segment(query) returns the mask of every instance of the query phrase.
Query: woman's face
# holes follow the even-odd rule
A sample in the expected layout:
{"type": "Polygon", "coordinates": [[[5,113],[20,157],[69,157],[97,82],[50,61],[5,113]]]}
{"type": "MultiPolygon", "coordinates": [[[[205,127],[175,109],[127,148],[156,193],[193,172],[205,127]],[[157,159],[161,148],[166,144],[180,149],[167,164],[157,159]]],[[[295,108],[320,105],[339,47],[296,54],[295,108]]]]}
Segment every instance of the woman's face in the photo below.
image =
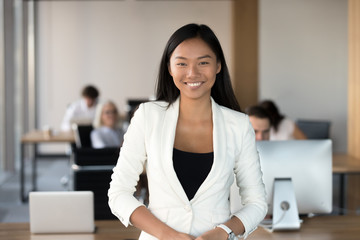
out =
{"type": "Polygon", "coordinates": [[[216,74],[220,72],[221,68],[221,64],[217,61],[215,53],[211,49],[201,38],[192,38],[184,41],[176,47],[170,58],[169,71],[170,74],[173,78],[174,83],[180,91],[181,98],[197,99],[210,98],[211,93],[211,89],[215,82],[216,74]]]}
{"type": "Polygon", "coordinates": [[[101,121],[103,126],[106,126],[111,128],[115,128],[118,118],[118,113],[114,105],[109,103],[103,106],[101,117],[101,121]]]}

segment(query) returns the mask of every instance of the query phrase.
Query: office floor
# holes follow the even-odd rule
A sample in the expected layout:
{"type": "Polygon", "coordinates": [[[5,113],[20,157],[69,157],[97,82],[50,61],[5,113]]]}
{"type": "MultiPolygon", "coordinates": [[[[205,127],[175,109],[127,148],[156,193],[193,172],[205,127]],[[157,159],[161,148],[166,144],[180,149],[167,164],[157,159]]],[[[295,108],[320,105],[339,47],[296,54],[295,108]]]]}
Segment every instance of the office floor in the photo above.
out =
{"type": "MultiPolygon", "coordinates": [[[[29,214],[28,203],[22,203],[20,200],[20,179],[19,174],[8,174],[7,178],[3,180],[0,186],[0,222],[29,222],[29,214]]],[[[38,172],[38,189],[41,191],[66,191],[67,187],[61,184],[61,178],[69,174],[69,160],[64,158],[51,158],[49,159],[40,159],[38,162],[37,174],[38,172]]],[[[26,167],[26,189],[30,190],[30,167],[26,167]]]]}
{"type": "MultiPolygon", "coordinates": [[[[19,189],[19,174],[13,174],[7,176],[6,180],[0,183],[0,222],[29,222],[29,214],[28,203],[21,203],[19,189]]],[[[61,180],[64,176],[69,175],[69,164],[68,159],[62,158],[52,158],[48,159],[40,159],[38,162],[38,191],[67,191],[69,187],[62,185],[61,180]]],[[[337,206],[339,197],[338,192],[338,179],[335,175],[333,183],[334,187],[333,203],[334,207],[333,214],[338,214],[338,210],[337,206]]],[[[26,177],[26,189],[30,189],[30,168],[27,166],[26,177]]]]}

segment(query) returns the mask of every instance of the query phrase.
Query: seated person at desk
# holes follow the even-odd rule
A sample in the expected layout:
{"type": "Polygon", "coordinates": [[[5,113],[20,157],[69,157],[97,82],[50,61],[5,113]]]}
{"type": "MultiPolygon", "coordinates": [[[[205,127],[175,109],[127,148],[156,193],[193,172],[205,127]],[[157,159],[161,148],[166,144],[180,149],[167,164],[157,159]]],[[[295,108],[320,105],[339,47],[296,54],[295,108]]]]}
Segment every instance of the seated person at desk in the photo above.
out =
{"type": "Polygon", "coordinates": [[[246,109],[245,112],[249,117],[249,119],[253,128],[254,128],[256,141],[267,140],[271,139],[270,138],[271,121],[270,117],[266,111],[262,107],[258,106],[253,106],[246,109]]]}
{"type": "Polygon", "coordinates": [[[110,101],[98,105],[96,112],[94,123],[93,122],[94,129],[91,133],[91,140],[93,148],[118,147],[120,147],[123,141],[123,132],[119,125],[119,116],[117,108],[115,104],[110,101]]]}
{"type": "Polygon", "coordinates": [[[99,95],[99,91],[93,86],[89,85],[84,87],[82,91],[82,99],[79,100],[71,104],[67,109],[61,125],[61,131],[70,131],[72,123],[90,123],[94,120],[96,107],[99,95]]]}
{"type": "Polygon", "coordinates": [[[272,126],[270,130],[270,140],[281,140],[306,139],[306,137],[304,133],[299,129],[295,123],[295,122],[281,114],[280,113],[277,107],[273,101],[269,100],[265,100],[260,103],[259,106],[263,107],[268,113],[271,119],[272,126]]]}

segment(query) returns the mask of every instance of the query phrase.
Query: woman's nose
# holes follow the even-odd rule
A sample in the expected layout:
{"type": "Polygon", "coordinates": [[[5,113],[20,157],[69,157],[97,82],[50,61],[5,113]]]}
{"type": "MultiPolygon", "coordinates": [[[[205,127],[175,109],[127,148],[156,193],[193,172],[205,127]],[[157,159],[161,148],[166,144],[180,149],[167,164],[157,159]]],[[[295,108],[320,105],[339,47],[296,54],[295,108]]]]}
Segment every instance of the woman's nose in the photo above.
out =
{"type": "Polygon", "coordinates": [[[188,72],[188,78],[195,78],[200,76],[200,73],[198,68],[195,64],[195,66],[190,66],[188,72]]]}

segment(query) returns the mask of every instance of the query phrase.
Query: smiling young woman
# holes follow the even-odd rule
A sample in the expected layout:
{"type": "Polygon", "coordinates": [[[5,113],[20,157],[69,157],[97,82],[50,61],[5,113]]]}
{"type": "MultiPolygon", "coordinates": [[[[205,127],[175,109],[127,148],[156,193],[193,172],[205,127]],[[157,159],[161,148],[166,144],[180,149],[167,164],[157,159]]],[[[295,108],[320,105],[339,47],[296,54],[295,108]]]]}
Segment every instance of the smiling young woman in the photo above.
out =
{"type": "Polygon", "coordinates": [[[250,125],[248,116],[242,113],[233,93],[229,74],[221,46],[213,31],[205,25],[189,24],[178,29],[170,38],[165,48],[160,65],[157,87],[157,101],[140,105],[133,118],[127,132],[117,165],[114,170],[108,194],[110,208],[126,227],[130,223],[143,231],[138,239],[215,240],[236,239],[237,234],[245,237],[253,231],[266,214],[267,207],[258,154],[256,149],[254,132],[250,125]],[[133,197],[135,187],[144,166],[147,174],[149,189],[149,204],[147,208],[133,197]],[[241,210],[231,213],[229,201],[230,189],[235,177],[244,206],[241,210]]]}

